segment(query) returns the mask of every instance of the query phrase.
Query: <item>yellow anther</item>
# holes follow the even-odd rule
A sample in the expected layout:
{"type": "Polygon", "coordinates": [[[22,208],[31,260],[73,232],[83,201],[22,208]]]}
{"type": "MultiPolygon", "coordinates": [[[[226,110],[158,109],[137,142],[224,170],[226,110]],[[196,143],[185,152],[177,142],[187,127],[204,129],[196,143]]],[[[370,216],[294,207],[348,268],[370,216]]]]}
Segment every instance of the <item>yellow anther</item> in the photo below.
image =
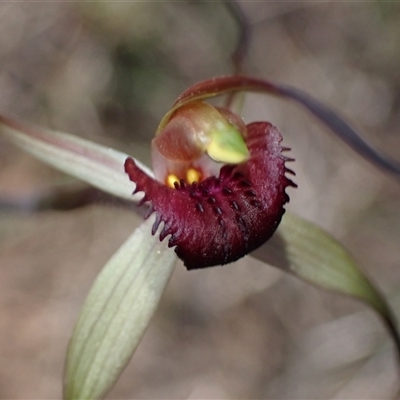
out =
{"type": "Polygon", "coordinates": [[[166,182],[168,187],[175,188],[174,184],[175,182],[179,182],[179,180],[177,176],[173,174],[169,174],[167,177],[166,182]]]}
{"type": "Polygon", "coordinates": [[[194,182],[199,182],[201,178],[201,173],[197,170],[193,168],[189,168],[186,173],[187,181],[190,185],[191,184],[194,182]]]}

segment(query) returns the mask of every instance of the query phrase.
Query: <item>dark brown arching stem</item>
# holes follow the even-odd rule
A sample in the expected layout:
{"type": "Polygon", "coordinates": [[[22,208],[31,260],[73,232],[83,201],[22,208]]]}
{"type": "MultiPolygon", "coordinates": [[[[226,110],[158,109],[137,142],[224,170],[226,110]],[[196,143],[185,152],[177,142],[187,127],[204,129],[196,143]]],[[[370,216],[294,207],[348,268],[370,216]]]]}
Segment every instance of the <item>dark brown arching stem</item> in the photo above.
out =
{"type": "Polygon", "coordinates": [[[169,118],[170,114],[179,107],[188,102],[242,91],[261,92],[293,100],[308,110],[314,117],[345,142],[368,161],[393,174],[400,179],[400,162],[391,158],[377,150],[363,139],[361,135],[346,122],[341,116],[326,105],[310,96],[305,92],[290,86],[276,83],[262,79],[236,75],[214,78],[194,85],[188,89],[179,96],[174,104],[173,108],[164,118],[160,125],[161,128],[169,118]]]}
{"type": "Polygon", "coordinates": [[[385,170],[393,174],[400,179],[400,162],[392,159],[375,148],[364,140],[360,134],[335,112],[325,105],[304,92],[295,88],[285,85],[275,85],[279,90],[279,95],[283,96],[295,101],[304,107],[315,117],[345,142],[359,154],[372,163],[385,170]]]}

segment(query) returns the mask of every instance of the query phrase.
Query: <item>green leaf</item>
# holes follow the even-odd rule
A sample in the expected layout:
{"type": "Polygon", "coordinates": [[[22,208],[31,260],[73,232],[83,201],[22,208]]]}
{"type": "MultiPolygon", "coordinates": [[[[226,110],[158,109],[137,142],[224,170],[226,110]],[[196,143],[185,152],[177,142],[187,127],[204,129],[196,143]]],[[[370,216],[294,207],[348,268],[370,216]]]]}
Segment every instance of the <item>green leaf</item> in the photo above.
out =
{"type": "MultiPolygon", "coordinates": [[[[0,115],[0,132],[9,140],[38,159],[78,179],[86,182],[104,191],[124,199],[136,201],[141,197],[140,195],[132,196],[135,185],[128,177],[124,170],[124,163],[128,155],[110,148],[102,146],[69,134],[38,128],[29,127],[0,115]]],[[[151,176],[152,172],[135,159],[138,166],[151,176]]]]}
{"type": "Polygon", "coordinates": [[[64,396],[67,399],[96,399],[101,397],[114,385],[133,354],[157,306],[166,285],[173,271],[176,259],[175,252],[167,247],[166,241],[160,242],[157,234],[152,236],[150,232],[155,218],[149,218],[135,231],[107,263],[97,278],[85,302],[69,345],[66,362],[64,396]]]}
{"type": "Polygon", "coordinates": [[[387,302],[379,291],[357,266],[354,260],[345,248],[327,232],[307,221],[290,213],[286,213],[277,231],[270,241],[252,253],[252,256],[292,274],[320,288],[333,291],[356,298],[364,302],[374,309],[383,319],[395,341],[398,351],[400,351],[400,341],[394,316],[387,302]]]}

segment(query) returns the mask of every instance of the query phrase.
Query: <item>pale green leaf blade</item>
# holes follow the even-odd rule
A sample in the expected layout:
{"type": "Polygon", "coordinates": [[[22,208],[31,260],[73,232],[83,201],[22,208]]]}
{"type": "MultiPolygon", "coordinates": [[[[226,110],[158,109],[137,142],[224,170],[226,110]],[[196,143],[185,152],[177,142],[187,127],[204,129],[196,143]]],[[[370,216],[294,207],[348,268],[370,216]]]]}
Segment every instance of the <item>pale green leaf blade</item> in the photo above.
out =
{"type": "Polygon", "coordinates": [[[252,256],[292,274],[320,288],[337,292],[341,294],[354,297],[364,302],[377,311],[383,319],[394,339],[398,350],[400,350],[399,335],[393,313],[382,294],[358,267],[353,258],[343,246],[329,234],[312,223],[290,213],[286,213],[278,229],[270,241],[252,253],[252,256]]]}
{"type": "MultiPolygon", "coordinates": [[[[0,116],[0,133],[16,145],[40,160],[78,179],[88,183],[106,192],[124,199],[137,201],[141,195],[131,196],[136,184],[130,181],[124,170],[124,163],[128,155],[110,148],[96,144],[73,135],[35,127],[29,127],[8,118],[0,116]]],[[[138,161],[134,160],[138,166],[152,177],[152,172],[138,161]]]]}
{"type": "Polygon", "coordinates": [[[133,354],[157,306],[166,285],[173,271],[176,259],[176,253],[167,246],[167,241],[160,242],[157,234],[152,237],[151,228],[154,218],[149,218],[134,232],[108,262],[97,278],[84,304],[69,345],[66,364],[64,394],[66,399],[97,399],[104,395],[115,383],[133,354]]]}

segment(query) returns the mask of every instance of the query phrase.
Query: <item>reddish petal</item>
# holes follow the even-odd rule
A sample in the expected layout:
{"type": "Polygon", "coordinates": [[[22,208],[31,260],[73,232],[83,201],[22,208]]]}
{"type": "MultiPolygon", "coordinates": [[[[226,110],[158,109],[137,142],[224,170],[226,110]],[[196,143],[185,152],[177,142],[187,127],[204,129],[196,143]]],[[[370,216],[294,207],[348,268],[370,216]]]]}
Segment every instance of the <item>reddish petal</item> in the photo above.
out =
{"type": "Polygon", "coordinates": [[[210,177],[198,184],[189,185],[182,181],[176,189],[172,189],[154,180],[137,167],[134,161],[128,158],[125,163],[125,170],[137,186],[135,192],[143,191],[145,196],[143,201],[151,201],[152,210],[157,213],[157,220],[153,229],[154,233],[161,222],[165,224],[160,236],[160,241],[170,234],[169,246],[175,246],[176,253],[184,262],[187,269],[202,268],[229,263],[240,258],[261,245],[271,237],[278,225],[284,212],[283,206],[290,199],[285,192],[287,185],[295,186],[292,181],[285,176],[286,170],[285,163],[288,159],[282,155],[281,136],[277,129],[270,124],[262,122],[249,124],[246,144],[250,152],[250,159],[246,163],[236,166],[225,166],[221,169],[219,177],[210,177]]]}

